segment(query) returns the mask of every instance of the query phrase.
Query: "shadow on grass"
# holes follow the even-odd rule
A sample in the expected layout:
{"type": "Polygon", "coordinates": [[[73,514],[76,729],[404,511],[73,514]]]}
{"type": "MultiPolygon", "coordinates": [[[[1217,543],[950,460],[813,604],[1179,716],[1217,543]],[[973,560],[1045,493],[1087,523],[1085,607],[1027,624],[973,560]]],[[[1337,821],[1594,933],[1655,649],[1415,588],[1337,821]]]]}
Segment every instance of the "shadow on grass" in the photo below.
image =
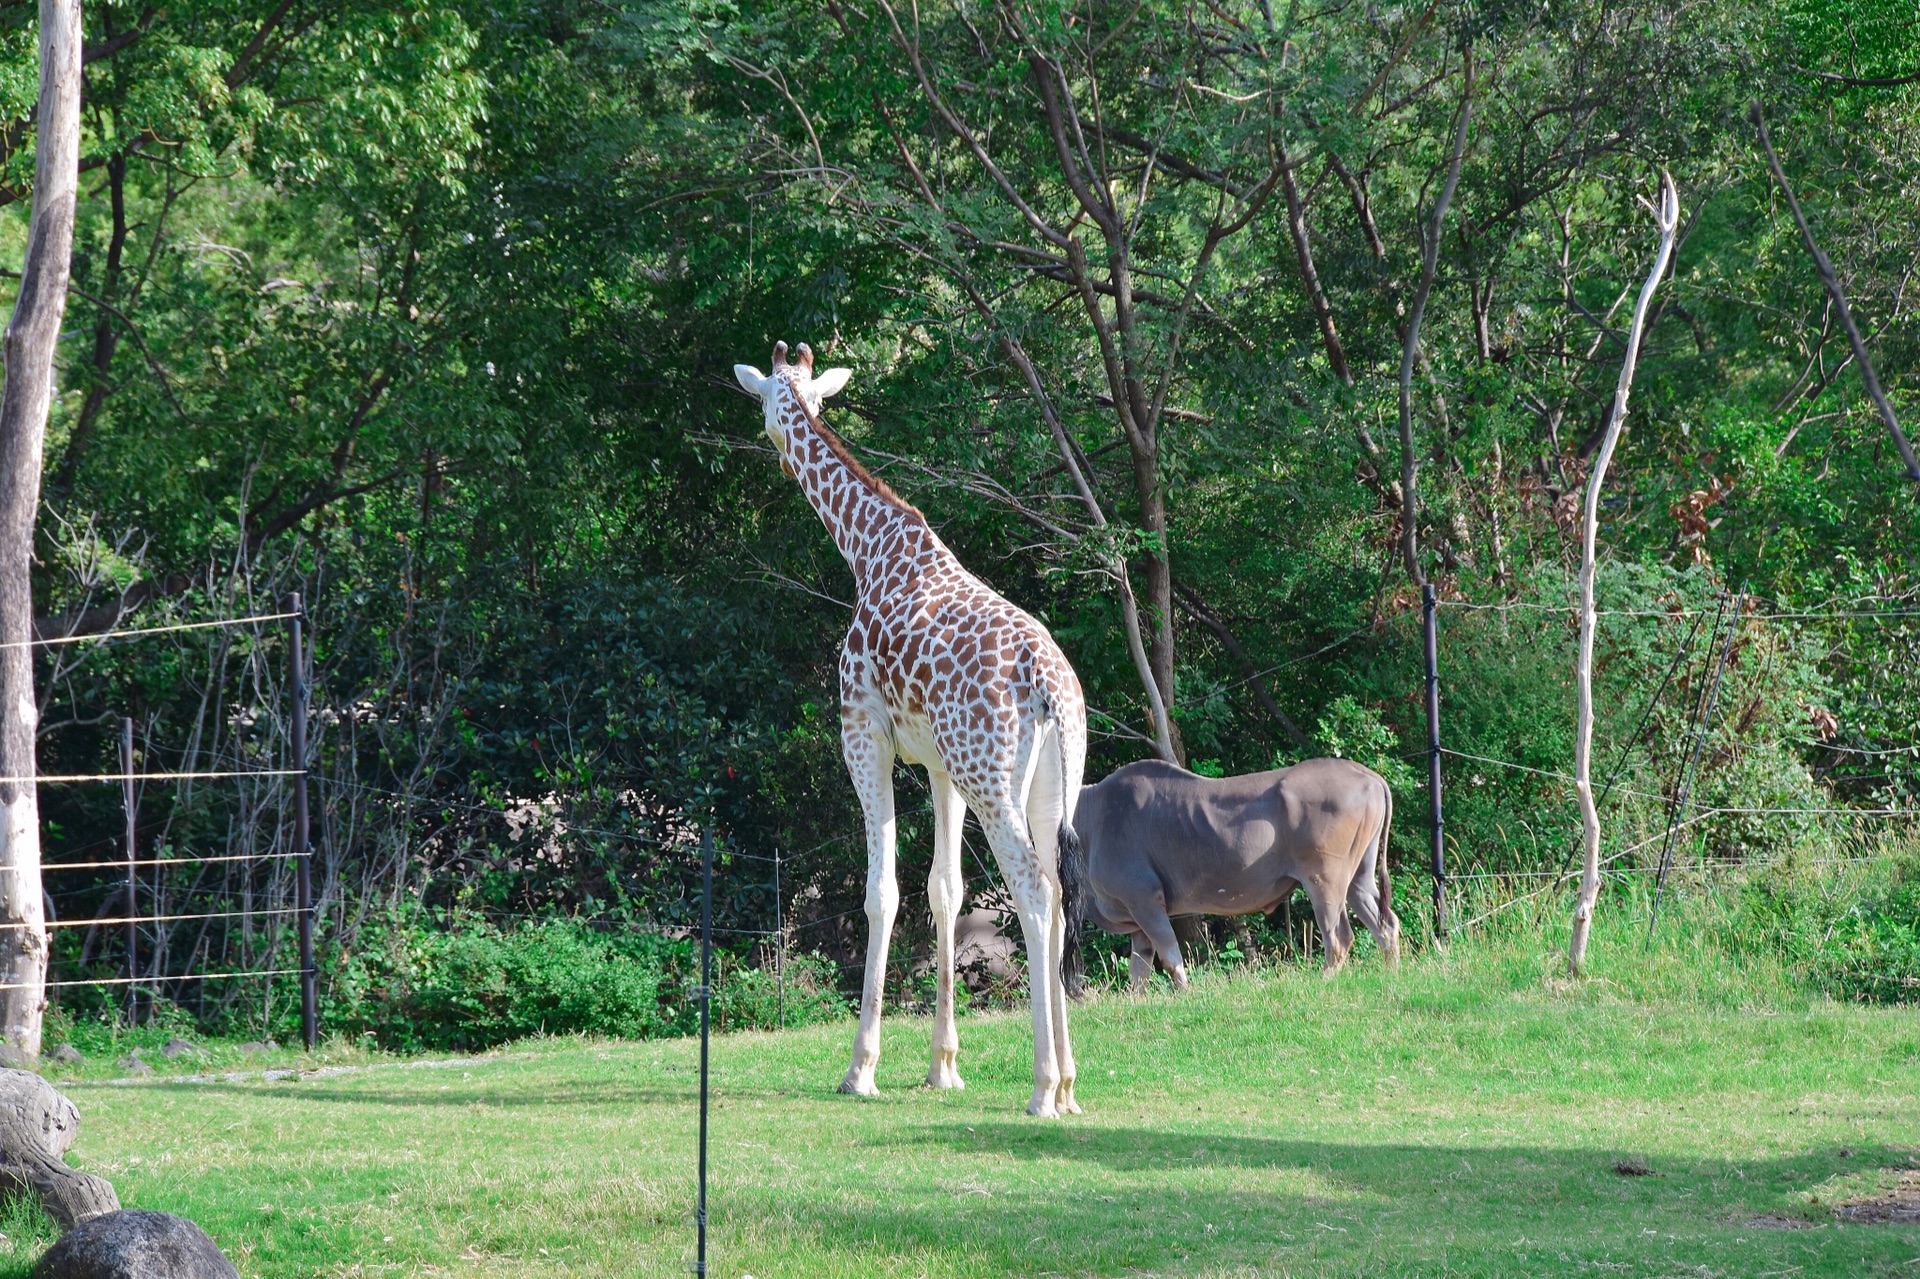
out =
{"type": "MultiPolygon", "coordinates": [[[[1250,1137],[1205,1130],[1078,1126],[988,1122],[932,1124],[859,1145],[871,1153],[898,1152],[949,1171],[932,1186],[883,1185],[794,1213],[790,1202],[765,1202],[765,1210],[816,1236],[823,1252],[944,1253],[953,1262],[1020,1274],[1056,1270],[1104,1274],[1139,1269],[1270,1266],[1298,1274],[1511,1274],[1585,1273],[1594,1268],[1751,1274],[1790,1253],[1802,1275],[1867,1273],[1912,1262],[1920,1227],[1850,1227],[1807,1205],[1804,1192],[1837,1175],[1906,1164],[1906,1150],[1884,1145],[1747,1161],[1661,1155],[1609,1148],[1385,1144],[1250,1137]]],[[[735,1213],[751,1218],[755,1211],[736,1199],[735,1213]]]]}

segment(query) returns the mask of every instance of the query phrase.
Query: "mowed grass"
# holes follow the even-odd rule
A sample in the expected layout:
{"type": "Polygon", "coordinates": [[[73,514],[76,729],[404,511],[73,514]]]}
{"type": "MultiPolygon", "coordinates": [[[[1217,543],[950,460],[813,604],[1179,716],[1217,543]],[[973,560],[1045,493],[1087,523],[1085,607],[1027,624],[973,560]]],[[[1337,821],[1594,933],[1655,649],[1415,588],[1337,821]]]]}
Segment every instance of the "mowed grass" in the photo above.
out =
{"type": "MultiPolygon", "coordinates": [[[[1073,1012],[1084,1115],[1050,1123],[1024,1118],[1032,1054],[1025,1013],[967,1016],[961,1023],[964,1093],[926,1091],[927,1021],[889,1019],[877,1101],[836,1096],[852,1025],[721,1037],[713,1045],[710,1273],[723,1276],[1356,1275],[1920,1275],[1920,1228],[1834,1222],[1831,1203],[1884,1185],[1920,1144],[1920,1022],[1912,1011],[1811,1002],[1784,982],[1679,939],[1649,956],[1624,928],[1596,939],[1594,976],[1566,983],[1556,938],[1510,936],[1419,956],[1394,975],[1367,958],[1334,982],[1288,967],[1209,977],[1185,996],[1101,994],[1073,1012]]],[[[111,1178],[128,1205],[180,1212],[204,1224],[249,1276],[415,1273],[677,1275],[692,1257],[698,1042],[544,1041],[452,1065],[400,1064],[280,1081],[66,1084],[85,1116],[74,1161],[111,1178]]]]}

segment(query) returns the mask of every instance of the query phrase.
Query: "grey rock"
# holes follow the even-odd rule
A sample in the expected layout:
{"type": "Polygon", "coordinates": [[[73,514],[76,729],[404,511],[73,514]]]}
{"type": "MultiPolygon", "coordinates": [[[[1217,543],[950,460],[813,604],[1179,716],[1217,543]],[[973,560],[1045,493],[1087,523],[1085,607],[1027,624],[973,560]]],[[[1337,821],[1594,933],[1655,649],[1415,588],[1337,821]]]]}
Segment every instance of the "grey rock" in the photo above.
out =
{"type": "Polygon", "coordinates": [[[16,1045],[5,1041],[0,1041],[0,1067],[22,1070],[32,1070],[36,1063],[16,1045]]]}
{"type": "Polygon", "coordinates": [[[202,1051],[191,1042],[177,1036],[169,1039],[161,1048],[161,1055],[169,1060],[192,1054],[198,1054],[202,1051]]]}
{"type": "Polygon", "coordinates": [[[139,1210],[121,1210],[84,1221],[68,1232],[44,1254],[32,1272],[32,1279],[238,1279],[238,1270],[201,1228],[188,1219],[164,1213],[139,1210]]]}
{"type": "Polygon", "coordinates": [[[277,1046],[270,1040],[265,1042],[259,1041],[249,1041],[238,1045],[238,1051],[244,1055],[256,1055],[270,1051],[277,1046]]]}
{"type": "Polygon", "coordinates": [[[71,1044],[61,1044],[49,1054],[51,1060],[57,1063],[65,1065],[77,1065],[85,1060],[84,1055],[71,1044]]]}
{"type": "Polygon", "coordinates": [[[118,1065],[136,1076],[148,1075],[153,1073],[153,1067],[143,1059],[139,1049],[135,1049],[118,1059],[118,1065]]]}

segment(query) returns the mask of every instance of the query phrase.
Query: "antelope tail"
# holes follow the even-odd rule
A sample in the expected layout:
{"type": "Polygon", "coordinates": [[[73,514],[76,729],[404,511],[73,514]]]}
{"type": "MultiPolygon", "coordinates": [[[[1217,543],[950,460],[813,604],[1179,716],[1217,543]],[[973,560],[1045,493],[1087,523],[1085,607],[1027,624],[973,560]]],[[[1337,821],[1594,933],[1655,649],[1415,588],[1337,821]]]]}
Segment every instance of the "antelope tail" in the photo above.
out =
{"type": "Polygon", "coordinates": [[[1393,809],[1393,798],[1390,786],[1385,786],[1386,800],[1384,820],[1379,834],[1375,874],[1381,909],[1383,913],[1391,911],[1391,882],[1388,864],[1388,842],[1391,828],[1393,809]]]}

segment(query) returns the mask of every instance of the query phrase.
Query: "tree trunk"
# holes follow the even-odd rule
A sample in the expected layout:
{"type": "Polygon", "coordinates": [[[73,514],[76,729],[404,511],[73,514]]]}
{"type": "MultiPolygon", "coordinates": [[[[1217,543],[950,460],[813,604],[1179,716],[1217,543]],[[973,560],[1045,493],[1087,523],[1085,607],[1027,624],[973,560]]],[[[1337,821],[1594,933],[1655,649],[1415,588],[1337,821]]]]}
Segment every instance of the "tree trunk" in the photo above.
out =
{"type": "Polygon", "coordinates": [[[35,185],[22,276],[14,313],[0,345],[5,357],[4,391],[0,391],[0,1036],[29,1056],[39,1055],[45,998],[47,939],[43,912],[35,771],[36,701],[33,684],[33,624],[30,570],[46,429],[53,384],[53,358],[66,305],[77,193],[82,44],[79,0],[39,0],[40,91],[38,100],[35,185]]]}
{"type": "Polygon", "coordinates": [[[1417,477],[1419,466],[1413,435],[1412,404],[1412,379],[1420,351],[1419,337],[1424,311],[1433,288],[1446,214],[1456,188],[1462,166],[1471,115],[1474,67],[1470,47],[1465,54],[1460,112],[1448,172],[1435,207],[1431,228],[1424,229],[1423,264],[1420,279],[1408,314],[1399,375],[1399,430],[1401,446],[1402,560],[1411,580],[1420,587],[1427,583],[1419,563],[1417,477]]]}
{"type": "MultiPolygon", "coordinates": [[[[1128,567],[1121,556],[1102,554],[1101,561],[1115,581],[1121,605],[1123,630],[1129,651],[1148,702],[1156,750],[1161,760],[1180,763],[1173,744],[1173,726],[1143,641],[1140,617],[1128,567]]],[[[1091,478],[1082,470],[1075,446],[1023,347],[1009,332],[1001,332],[1002,347],[1019,368],[1059,450],[1063,463],[1096,529],[1105,531],[1110,524],[1091,485],[1091,478]]],[[[983,297],[969,285],[967,291],[990,324],[994,318],[983,297]]]]}
{"type": "Polygon", "coordinates": [[[1590,475],[1584,509],[1580,587],[1579,647],[1576,673],[1577,695],[1577,723],[1575,781],[1583,822],[1584,856],[1582,883],[1575,911],[1569,956],[1571,973],[1578,976],[1583,964],[1599,886],[1600,827],[1591,783],[1592,707],[1592,663],[1594,643],[1597,518],[1602,484],[1625,419],[1642,336],[1652,301],[1670,260],[1679,222],[1679,202],[1671,177],[1663,172],[1657,220],[1661,238],[1656,258],[1639,295],[1632,318],[1626,350],[1605,434],[1590,475]]]}

